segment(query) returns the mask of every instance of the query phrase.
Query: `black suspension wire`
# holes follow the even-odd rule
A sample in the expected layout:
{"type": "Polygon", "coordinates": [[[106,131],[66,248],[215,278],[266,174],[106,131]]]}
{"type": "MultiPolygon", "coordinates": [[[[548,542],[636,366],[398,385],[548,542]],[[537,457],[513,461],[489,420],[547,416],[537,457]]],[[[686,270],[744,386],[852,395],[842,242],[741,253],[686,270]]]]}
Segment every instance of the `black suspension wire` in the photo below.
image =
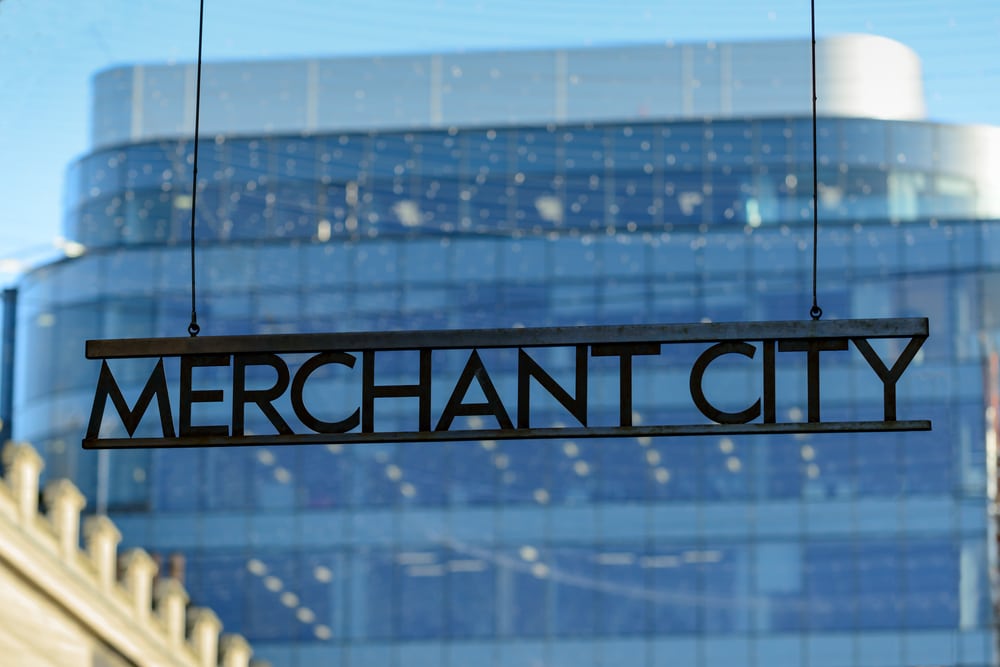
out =
{"type": "Polygon", "coordinates": [[[197,322],[196,299],[195,231],[196,209],[196,203],[198,187],[198,156],[200,128],[200,110],[202,59],[204,0],[200,0],[198,39],[198,50],[196,70],[195,118],[192,181],[190,237],[191,287],[191,320],[188,326],[188,332],[191,337],[196,337],[200,331],[200,327],[197,322]]]}
{"type": "Polygon", "coordinates": [[[823,312],[818,304],[817,289],[818,239],[818,194],[817,103],[816,60],[815,0],[810,0],[811,18],[811,44],[812,114],[813,190],[812,194],[813,212],[812,303],[809,313],[812,320],[819,320],[822,316],[823,312]]]}

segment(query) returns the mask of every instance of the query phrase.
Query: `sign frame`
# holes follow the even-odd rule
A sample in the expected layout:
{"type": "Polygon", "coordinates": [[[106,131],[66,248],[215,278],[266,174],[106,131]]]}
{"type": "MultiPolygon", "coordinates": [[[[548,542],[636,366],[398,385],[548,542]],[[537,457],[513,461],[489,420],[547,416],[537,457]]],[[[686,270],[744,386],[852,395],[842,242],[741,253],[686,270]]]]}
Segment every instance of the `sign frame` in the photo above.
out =
{"type": "MultiPolygon", "coordinates": [[[[90,340],[86,342],[86,358],[103,360],[84,448],[93,449],[464,441],[521,439],[643,437],[707,435],[908,431],[930,431],[931,421],[896,419],[896,385],[928,336],[927,318],[890,318],[813,321],[639,325],[607,325],[533,328],[362,332],[90,340]],[[357,352],[362,358],[364,413],[356,423],[346,419],[333,423],[316,420],[320,428],[344,430],[303,433],[282,432],[282,419],[269,403],[289,388],[288,370],[275,365],[279,354],[326,355],[311,368],[333,362],[353,368],[357,352]],[[689,386],[694,403],[709,424],[631,424],[632,357],[660,354],[662,344],[711,343],[693,364],[689,386]],[[277,368],[279,379],[271,390],[234,390],[233,402],[256,403],[279,432],[273,434],[245,435],[236,410],[231,425],[199,426],[191,424],[191,403],[222,401],[222,390],[192,390],[190,367],[228,365],[232,359],[234,375],[249,365],[264,364],[277,368]],[[845,350],[854,344],[883,385],[883,420],[822,422],[820,410],[820,356],[823,351],[845,350]],[[757,348],[746,341],[760,342],[764,353],[763,394],[751,408],[735,413],[719,410],[706,399],[700,385],[707,367],[725,353],[753,357],[757,348]],[[619,357],[620,417],[618,426],[586,426],[586,359],[592,356],[619,357]],[[807,356],[807,422],[778,422],[774,412],[775,354],[786,352],[804,352],[807,356]],[[500,414],[504,408],[478,356],[478,349],[516,349],[527,370],[518,369],[518,424],[500,414]],[[437,428],[430,428],[429,414],[432,352],[448,350],[471,350],[471,354],[437,428]],[[376,432],[370,415],[375,398],[416,397],[421,402],[419,431],[376,432]],[[527,396],[522,404],[521,388],[527,392],[532,378],[575,415],[580,426],[531,428],[527,396]],[[419,379],[416,385],[376,385],[373,378],[375,354],[394,351],[418,351],[422,357],[419,379]],[[160,358],[134,408],[128,406],[106,361],[110,359],[160,358]],[[576,397],[555,382],[524,350],[545,347],[574,347],[577,351],[576,397]],[[180,436],[175,435],[162,361],[165,356],[182,358],[180,436]],[[109,397],[131,436],[127,438],[101,438],[99,432],[109,397]],[[164,437],[131,437],[153,399],[157,400],[164,437]],[[450,416],[495,415],[499,428],[450,430],[450,416]],[[872,348],[869,339],[910,339],[889,366],[872,348]],[[488,397],[486,403],[464,403],[464,392],[475,379],[488,397]]],[[[301,368],[291,385],[300,382],[301,368]]]]}

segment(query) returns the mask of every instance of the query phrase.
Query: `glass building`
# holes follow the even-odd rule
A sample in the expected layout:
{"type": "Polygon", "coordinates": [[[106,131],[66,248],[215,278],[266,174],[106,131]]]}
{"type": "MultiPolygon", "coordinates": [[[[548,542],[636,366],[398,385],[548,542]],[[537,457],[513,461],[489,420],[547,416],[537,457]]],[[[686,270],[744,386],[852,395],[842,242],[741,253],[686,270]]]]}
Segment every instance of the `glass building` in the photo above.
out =
{"type": "MultiPolygon", "coordinates": [[[[928,316],[932,334],[900,383],[900,414],[933,421],[932,432],[114,451],[81,451],[99,367],[83,357],[84,339],[185,336],[190,314],[192,66],[123,66],[95,79],[93,149],[68,170],[65,235],[86,247],[85,253],[33,270],[19,285],[14,434],[44,450],[50,476],[71,476],[122,529],[126,545],[185,555],[193,602],[210,606],[274,665],[696,665],[892,666],[913,664],[992,665],[996,656],[989,574],[996,558],[988,511],[994,471],[986,461],[999,382],[992,370],[1000,322],[1000,128],[944,125],[924,119],[918,59],[902,45],[866,35],[820,41],[819,198],[819,300],[827,319],[928,316]]],[[[204,335],[608,324],[805,320],[811,303],[812,163],[808,41],[217,64],[206,66],[197,204],[198,312],[204,335]]],[[[633,419],[689,422],[688,356],[666,354],[636,363],[633,419]]],[[[864,359],[851,351],[823,357],[824,417],[850,420],[881,406],[881,388],[864,359]]],[[[721,407],[759,391],[760,371],[735,362],[721,369],[707,387],[721,407]]],[[[613,360],[592,360],[591,411],[618,414],[613,360]]],[[[114,366],[125,395],[135,401],[152,365],[114,366]]],[[[511,357],[483,354],[500,394],[516,380],[511,357]]],[[[321,395],[353,397],[357,382],[336,373],[318,378],[321,395]]],[[[384,423],[404,429],[412,416],[411,398],[386,402],[384,423]]],[[[804,390],[779,395],[778,411],[789,420],[804,420],[804,390]]],[[[557,379],[572,375],[573,359],[555,350],[538,358],[557,379]]],[[[401,384],[414,375],[412,360],[402,354],[384,369],[401,384]]],[[[536,416],[552,426],[570,418],[554,401],[536,416]]],[[[266,418],[248,412],[248,430],[273,432],[266,418]]],[[[804,357],[788,376],[804,388],[804,357]]]]}

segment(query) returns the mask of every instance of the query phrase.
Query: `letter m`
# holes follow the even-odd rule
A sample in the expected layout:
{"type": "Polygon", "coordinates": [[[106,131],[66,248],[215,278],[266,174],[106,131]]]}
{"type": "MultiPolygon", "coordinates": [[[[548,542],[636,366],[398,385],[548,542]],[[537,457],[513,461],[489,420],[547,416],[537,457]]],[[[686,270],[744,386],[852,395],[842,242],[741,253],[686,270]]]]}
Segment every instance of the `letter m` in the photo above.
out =
{"type": "Polygon", "coordinates": [[[122,421],[129,436],[133,435],[155,394],[157,400],[163,437],[174,438],[175,434],[166,381],[163,362],[161,357],[146,383],[133,409],[129,409],[128,405],[106,361],[102,359],[102,364],[87,432],[87,439],[98,439],[106,405],[109,396],[122,421]]]}

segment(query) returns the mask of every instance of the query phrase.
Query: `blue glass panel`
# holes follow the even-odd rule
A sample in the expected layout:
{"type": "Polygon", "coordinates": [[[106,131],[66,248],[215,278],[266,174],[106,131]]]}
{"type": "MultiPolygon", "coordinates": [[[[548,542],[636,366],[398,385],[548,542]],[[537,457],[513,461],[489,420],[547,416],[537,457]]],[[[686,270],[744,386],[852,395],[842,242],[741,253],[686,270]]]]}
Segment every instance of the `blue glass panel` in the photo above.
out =
{"type": "Polygon", "coordinates": [[[933,421],[933,432],[917,433],[906,439],[901,452],[905,488],[908,494],[948,494],[955,486],[957,482],[956,467],[959,462],[955,446],[958,440],[954,407],[945,403],[922,403],[909,409],[905,412],[933,421]]]}
{"type": "Polygon", "coordinates": [[[945,540],[930,540],[926,541],[912,541],[905,545],[905,607],[903,611],[906,625],[911,628],[954,628],[958,621],[958,584],[959,580],[958,551],[955,545],[945,540]]]}
{"type": "MultiPolygon", "coordinates": [[[[51,347],[40,349],[36,359],[47,359],[39,364],[41,372],[51,371],[52,375],[39,380],[48,382],[49,391],[57,392],[94,386],[99,365],[95,367],[96,362],[83,361],[79,346],[65,344],[65,341],[80,341],[101,337],[101,312],[89,304],[58,307],[53,313],[39,315],[29,328],[42,335],[44,341],[51,343],[51,347]]],[[[141,322],[149,314],[147,308],[138,307],[136,317],[148,332],[148,321],[141,322]]],[[[123,383],[131,378],[127,377],[118,381],[123,383]]]]}
{"type": "MultiPolygon", "coordinates": [[[[501,256],[500,265],[503,276],[510,281],[519,283],[528,282],[534,282],[546,278],[550,269],[549,261],[551,245],[542,240],[534,239],[522,239],[524,240],[498,242],[496,250],[501,256]]],[[[539,284],[539,292],[543,291],[544,287],[539,284]]]]}
{"type": "Polygon", "coordinates": [[[932,126],[922,123],[892,123],[888,125],[889,133],[890,161],[898,165],[904,166],[909,169],[933,169],[936,161],[935,136],[932,126]]]}
{"type": "Polygon", "coordinates": [[[620,235],[601,237],[595,241],[601,251],[603,272],[607,275],[620,276],[631,276],[645,282],[646,274],[649,270],[649,263],[657,255],[650,249],[650,244],[636,235],[620,235]]]}
{"type": "Polygon", "coordinates": [[[459,172],[459,168],[466,155],[465,145],[468,141],[469,135],[465,132],[459,137],[443,132],[422,132],[417,137],[414,143],[414,151],[417,158],[421,175],[425,178],[440,178],[444,177],[452,181],[459,172]]]}
{"type": "Polygon", "coordinates": [[[468,176],[485,178],[491,175],[501,176],[507,168],[507,146],[513,133],[506,130],[491,130],[462,132],[461,137],[450,137],[444,140],[445,147],[450,148],[458,142],[462,142],[459,146],[463,152],[464,162],[462,172],[468,176]]]}
{"type": "MultiPolygon", "coordinates": [[[[112,218],[107,211],[110,201],[100,200],[88,200],[69,213],[69,219],[74,220],[76,228],[82,241],[94,245],[109,245],[117,243],[120,237],[121,228],[115,225],[112,218]]],[[[159,194],[149,197],[149,208],[153,208],[159,200],[159,194]]],[[[167,207],[166,212],[160,211],[157,218],[164,218],[169,222],[169,207],[167,207]]]]}
{"type": "Polygon", "coordinates": [[[839,132],[837,142],[836,159],[852,165],[860,165],[883,166],[890,162],[888,154],[889,150],[886,124],[869,120],[842,120],[837,123],[839,132]]]}
{"type": "Polygon", "coordinates": [[[116,152],[108,151],[95,154],[80,160],[77,167],[80,178],[85,189],[83,193],[91,197],[101,196],[121,190],[122,172],[120,160],[116,152]]]}
{"type": "Polygon", "coordinates": [[[414,162],[412,156],[413,151],[414,135],[380,134],[371,139],[370,146],[370,151],[367,155],[368,159],[368,172],[376,178],[389,178],[406,175],[414,168],[414,162]]]}
{"type": "Polygon", "coordinates": [[[701,549],[684,552],[681,559],[697,565],[703,588],[703,631],[709,634],[732,634],[747,631],[750,614],[751,589],[747,575],[750,563],[746,550],[731,546],[705,545],[701,549]]]}
{"type": "MultiPolygon", "coordinates": [[[[775,173],[783,173],[795,165],[808,165],[811,169],[813,152],[812,125],[809,119],[800,118],[781,121],[766,121],[761,123],[761,152],[766,160],[775,164],[787,165],[786,169],[776,169],[775,173]]],[[[818,152],[825,155],[835,154],[838,148],[837,137],[839,130],[835,122],[820,118],[817,127],[818,140],[817,147],[818,152]]]]}
{"type": "MultiPolygon", "coordinates": [[[[558,443],[552,441],[544,446],[554,449],[549,455],[553,465],[550,471],[549,496],[553,503],[577,505],[590,503],[596,496],[599,483],[598,476],[601,472],[597,467],[599,459],[599,450],[595,442],[588,440],[558,443]]],[[[543,421],[539,419],[538,423],[566,423],[573,419],[567,415],[564,419],[564,412],[553,413],[550,419],[543,421]]]]}
{"type": "Polygon", "coordinates": [[[597,607],[599,615],[598,634],[612,637],[644,635],[649,632],[650,591],[647,584],[650,569],[642,566],[647,563],[644,549],[633,544],[618,545],[606,545],[602,550],[590,552],[596,563],[597,576],[599,581],[597,607]]]}
{"type": "MultiPolygon", "coordinates": [[[[650,484],[655,466],[651,468],[646,459],[648,449],[633,439],[595,440],[592,455],[597,457],[597,473],[599,477],[598,495],[602,501],[636,501],[648,499],[650,491],[650,484]]],[[[649,439],[645,438],[641,442],[645,442],[649,439]]]]}
{"type": "Polygon", "coordinates": [[[754,446],[763,452],[763,457],[759,459],[761,475],[764,487],[761,491],[766,498],[791,498],[798,497],[801,491],[803,463],[801,457],[800,444],[791,438],[785,438],[778,436],[767,436],[760,439],[754,446]]]}
{"type": "Polygon", "coordinates": [[[397,231],[401,226],[401,222],[396,212],[396,205],[407,197],[406,179],[401,177],[396,179],[386,178],[371,178],[362,183],[359,189],[358,204],[356,214],[359,227],[363,234],[374,235],[378,230],[397,231]]]}
{"type": "Polygon", "coordinates": [[[539,446],[531,441],[498,443],[498,452],[506,457],[507,467],[500,473],[500,492],[504,502],[536,502],[539,497],[548,497],[548,477],[547,472],[549,464],[551,448],[539,446]]]}
{"type": "Polygon", "coordinates": [[[497,501],[497,479],[510,463],[507,457],[497,450],[497,443],[493,441],[454,444],[450,446],[451,474],[447,481],[447,491],[451,503],[458,506],[469,505],[490,504],[497,501]]]}
{"type": "MultiPolygon", "coordinates": [[[[703,482],[702,471],[703,443],[688,438],[672,438],[640,442],[644,448],[642,454],[653,480],[649,490],[655,499],[688,500],[700,497],[703,482]]],[[[662,423],[673,423],[666,421],[662,423]]]]}
{"type": "MultiPolygon", "coordinates": [[[[857,443],[858,436],[845,434],[833,442],[817,438],[804,442],[800,448],[799,454],[806,481],[807,494],[811,497],[836,498],[848,497],[856,493],[857,443]]],[[[824,420],[837,418],[832,414],[823,414],[824,420]]]]}
{"type": "Polygon", "coordinates": [[[197,600],[199,605],[211,608],[218,615],[225,628],[245,628],[250,615],[247,603],[247,589],[253,577],[246,570],[246,559],[240,554],[213,552],[193,555],[186,562],[186,578],[185,583],[193,600],[197,600]]]}
{"type": "Polygon", "coordinates": [[[590,636],[595,633],[597,622],[598,580],[593,551],[587,547],[560,547],[552,550],[552,557],[550,573],[553,583],[554,623],[553,632],[559,636],[590,636]]]}
{"type": "Polygon", "coordinates": [[[612,148],[611,152],[612,164],[617,174],[632,172],[651,174],[656,166],[658,143],[660,139],[660,130],[653,125],[640,125],[636,124],[614,129],[609,134],[609,140],[612,148]]]}
{"type": "Polygon", "coordinates": [[[565,201],[563,197],[562,179],[551,174],[531,174],[531,178],[523,182],[524,175],[520,173],[514,175],[514,209],[513,214],[518,228],[539,232],[545,229],[562,226],[566,219],[565,201]]]}
{"type": "Polygon", "coordinates": [[[933,335],[926,340],[921,348],[920,355],[928,360],[937,360],[950,359],[953,353],[955,333],[955,289],[948,275],[937,275],[924,277],[912,276],[902,283],[897,297],[900,316],[927,317],[934,325],[933,335]]]}
{"type": "Polygon", "coordinates": [[[298,483],[295,450],[290,448],[275,447],[271,448],[260,447],[255,449],[253,469],[254,491],[254,502],[256,507],[270,509],[292,507],[295,503],[296,492],[295,488],[298,483]]]}
{"type": "MultiPolygon", "coordinates": [[[[843,182],[846,192],[843,207],[845,217],[857,219],[865,219],[884,218],[890,215],[888,191],[889,183],[885,172],[871,169],[855,168],[846,172],[843,182]]],[[[886,229],[886,236],[891,236],[895,241],[895,232],[889,233],[886,229]]]]}
{"type": "Polygon", "coordinates": [[[400,551],[395,554],[395,574],[398,585],[396,614],[398,623],[397,636],[403,640],[415,640],[441,637],[445,635],[445,584],[448,572],[446,553],[436,549],[422,549],[400,551]]]}
{"type": "Polygon", "coordinates": [[[164,172],[171,169],[173,161],[173,152],[169,143],[157,143],[141,144],[127,147],[122,165],[125,175],[122,187],[129,189],[152,187],[158,188],[164,179],[164,172]]]}
{"type": "Polygon", "coordinates": [[[148,476],[150,453],[146,450],[109,452],[109,470],[107,486],[107,497],[108,507],[113,510],[148,510],[150,503],[150,487],[148,476]]]}
{"type": "MultiPolygon", "coordinates": [[[[499,256],[495,242],[491,240],[464,239],[453,244],[451,248],[446,248],[441,243],[427,249],[432,256],[427,258],[433,262],[431,266],[442,266],[450,256],[452,260],[451,277],[457,287],[469,281],[484,281],[495,280],[497,276],[499,256]]],[[[431,278],[445,279],[443,275],[426,277],[431,278]]]]}
{"type": "Polygon", "coordinates": [[[489,546],[464,545],[450,552],[446,567],[448,573],[447,590],[448,596],[446,625],[448,637],[458,639],[486,638],[495,636],[496,632],[497,570],[495,565],[493,548],[489,546]]]}
{"type": "Polygon", "coordinates": [[[484,232],[492,232],[496,230],[509,230],[517,228],[517,221],[512,216],[514,203],[510,196],[514,190],[508,187],[505,173],[491,172],[489,176],[479,174],[472,180],[462,184],[459,195],[460,200],[467,202],[468,222],[460,219],[460,228],[484,232]]]}
{"type": "Polygon", "coordinates": [[[420,225],[433,230],[448,230],[461,229],[470,224],[468,203],[460,197],[461,190],[460,181],[455,177],[425,178],[418,184],[412,184],[413,201],[419,209],[409,208],[411,212],[406,224],[413,226],[413,212],[420,212],[420,225]]]}
{"type": "Polygon", "coordinates": [[[768,120],[756,123],[755,127],[759,137],[757,147],[753,155],[755,159],[760,161],[766,172],[778,167],[775,172],[783,172],[782,166],[796,161],[794,152],[792,147],[793,127],[801,134],[808,131],[809,144],[806,151],[801,149],[798,153],[799,161],[811,164],[811,126],[805,122],[796,125],[792,122],[780,120],[768,120]]]}
{"type": "Polygon", "coordinates": [[[549,607],[550,593],[550,575],[552,571],[552,557],[547,551],[532,545],[525,545],[519,549],[508,551],[496,549],[494,553],[498,556],[498,585],[497,596],[499,603],[497,624],[499,637],[544,637],[551,633],[549,607]]]}
{"type": "Polygon", "coordinates": [[[741,226],[750,221],[745,202],[753,191],[753,178],[749,170],[729,171],[714,173],[711,178],[710,188],[706,195],[706,202],[709,206],[707,213],[714,225],[741,226]]]}
{"type": "Polygon", "coordinates": [[[605,186],[598,172],[594,174],[583,174],[571,173],[566,178],[565,213],[567,226],[591,230],[604,230],[609,214],[607,208],[605,186]]]}
{"type": "Polygon", "coordinates": [[[319,178],[323,184],[358,181],[359,171],[365,167],[365,136],[340,135],[328,137],[319,144],[319,178]]]}
{"type": "Polygon", "coordinates": [[[204,494],[205,508],[215,510],[241,510],[251,507],[251,476],[252,450],[244,448],[213,448],[206,450],[204,454],[205,466],[203,472],[205,477],[204,494]]]}
{"type": "Polygon", "coordinates": [[[704,177],[701,171],[686,172],[671,168],[664,173],[662,190],[663,212],[663,218],[669,229],[671,225],[685,226],[696,225],[703,222],[711,222],[706,216],[709,209],[704,206],[706,198],[704,177]]]}
{"type": "Polygon", "coordinates": [[[395,447],[388,445],[372,445],[361,448],[352,448],[350,451],[353,456],[351,467],[353,474],[352,484],[353,502],[359,506],[381,507],[394,504],[399,496],[398,486],[388,469],[394,457],[395,447]]]}
{"type": "Polygon", "coordinates": [[[434,283],[443,283],[449,279],[449,260],[452,253],[457,255],[456,262],[468,263],[474,255],[478,260],[480,253],[487,249],[477,247],[476,242],[472,242],[473,252],[466,252],[466,241],[458,241],[453,244],[457,249],[451,251],[447,243],[437,239],[413,239],[402,244],[400,249],[402,266],[400,270],[400,278],[410,285],[421,282],[434,283]]]}
{"type": "Polygon", "coordinates": [[[351,496],[350,487],[350,458],[346,453],[344,447],[339,445],[303,447],[299,451],[299,478],[297,486],[298,500],[299,505],[308,508],[340,508],[347,505],[351,496]]]}
{"type": "Polygon", "coordinates": [[[664,177],[669,177],[669,173],[677,173],[678,170],[696,170],[700,175],[703,165],[705,134],[706,126],[700,123],[677,123],[661,128],[661,139],[663,143],[663,161],[668,172],[664,177]]]}
{"type": "Polygon", "coordinates": [[[605,130],[601,128],[574,128],[563,132],[561,139],[564,155],[564,168],[569,173],[584,175],[590,173],[600,174],[604,172],[606,148],[605,130]]]}
{"type": "Polygon", "coordinates": [[[351,639],[386,639],[393,635],[395,625],[394,618],[398,600],[393,594],[394,584],[394,565],[391,553],[373,549],[359,549],[352,554],[348,579],[350,590],[348,597],[351,608],[348,618],[351,639]]]}
{"type": "Polygon", "coordinates": [[[179,449],[175,450],[155,450],[152,454],[151,482],[153,493],[153,511],[181,511],[198,509],[201,481],[201,471],[205,469],[203,461],[204,452],[193,449],[179,449]]]}
{"type": "Polygon", "coordinates": [[[757,475],[756,466],[752,441],[730,438],[721,438],[711,446],[706,446],[702,461],[702,472],[704,479],[702,490],[702,498],[724,500],[751,498],[754,490],[754,481],[757,475]]]}
{"type": "Polygon", "coordinates": [[[399,280],[398,268],[399,264],[399,243],[383,243],[366,246],[359,246],[355,256],[355,274],[356,280],[367,288],[375,286],[392,285],[399,280]]]}
{"type": "Polygon", "coordinates": [[[298,636],[302,628],[295,615],[295,607],[300,595],[297,560],[295,553],[276,551],[266,551],[256,554],[245,561],[244,566],[235,572],[242,576],[242,581],[235,581],[246,594],[245,622],[243,626],[247,634],[260,640],[288,640],[298,636]]]}
{"type": "Polygon", "coordinates": [[[805,601],[802,596],[804,587],[802,545],[796,542],[770,542],[760,541],[755,546],[755,562],[753,588],[767,603],[752,608],[752,614],[756,627],[769,632],[781,632],[794,631],[802,628],[805,620],[805,601]]]}
{"type": "Polygon", "coordinates": [[[231,183],[238,188],[243,188],[253,183],[253,192],[262,185],[266,189],[268,179],[270,156],[270,141],[256,139],[230,139],[227,143],[230,165],[228,174],[231,183]]]}
{"type": "Polygon", "coordinates": [[[515,136],[516,170],[529,176],[531,180],[537,180],[551,174],[562,166],[558,161],[556,144],[559,137],[555,132],[540,128],[541,129],[524,129],[517,131],[515,136]]]}
{"type": "Polygon", "coordinates": [[[314,183],[317,179],[318,166],[317,153],[321,143],[312,137],[279,137],[272,140],[271,149],[275,156],[277,173],[281,179],[288,179],[305,183],[314,183]]]}
{"type": "Polygon", "coordinates": [[[807,544],[804,551],[808,598],[807,625],[810,629],[825,631],[841,631],[853,628],[855,624],[856,609],[855,573],[859,563],[855,560],[856,546],[850,543],[830,542],[829,543],[807,544]]]}
{"type": "Polygon", "coordinates": [[[869,630],[884,629],[899,627],[902,620],[903,604],[903,589],[905,573],[903,569],[903,554],[901,545],[890,542],[872,542],[858,544],[856,558],[857,594],[857,623],[859,627],[869,630]]]}
{"type": "Polygon", "coordinates": [[[265,238],[311,238],[317,233],[318,211],[318,195],[320,190],[314,182],[280,180],[272,185],[268,197],[274,197],[274,203],[269,216],[270,228],[265,238]]]}
{"type": "Polygon", "coordinates": [[[619,232],[646,229],[662,221],[662,205],[653,177],[641,171],[633,172],[617,172],[614,181],[614,197],[609,207],[611,221],[619,232]]]}
{"type": "Polygon", "coordinates": [[[859,493],[866,496],[893,496],[903,490],[903,470],[901,464],[903,454],[898,438],[893,435],[862,434],[858,436],[858,485],[859,493]]]}
{"type": "Polygon", "coordinates": [[[715,122],[711,124],[712,134],[707,149],[707,159],[710,164],[740,166],[752,164],[755,147],[754,127],[752,123],[740,122],[715,122]]]}
{"type": "Polygon", "coordinates": [[[295,609],[296,618],[302,625],[300,637],[305,640],[334,641],[344,637],[347,610],[346,595],[347,574],[344,555],[336,551],[320,551],[301,553],[299,565],[298,600],[299,604],[295,609]]]}
{"type": "Polygon", "coordinates": [[[702,583],[698,565],[689,556],[685,558],[685,553],[693,553],[698,550],[667,546],[657,547],[648,552],[643,562],[648,569],[647,579],[652,600],[652,632],[657,635],[669,635],[692,634],[698,631],[701,626],[701,611],[705,601],[701,591],[702,583]]]}
{"type": "Polygon", "coordinates": [[[442,443],[429,443],[421,445],[403,445],[397,449],[392,459],[399,471],[400,476],[398,480],[402,503],[406,505],[435,506],[443,505],[447,498],[446,480],[450,477],[450,463],[448,457],[449,447],[442,443]]]}

